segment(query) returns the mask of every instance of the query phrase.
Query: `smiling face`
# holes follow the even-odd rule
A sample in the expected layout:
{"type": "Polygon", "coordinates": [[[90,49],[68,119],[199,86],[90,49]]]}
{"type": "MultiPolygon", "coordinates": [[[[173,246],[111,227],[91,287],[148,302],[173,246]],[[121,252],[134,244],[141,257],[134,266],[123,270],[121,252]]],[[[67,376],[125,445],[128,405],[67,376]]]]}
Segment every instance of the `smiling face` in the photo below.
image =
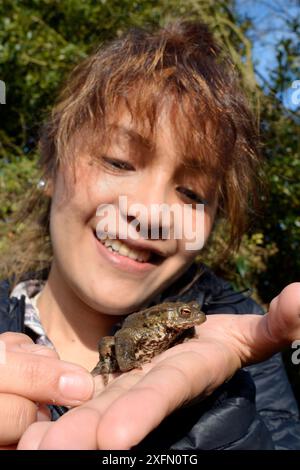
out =
{"type": "MultiPolygon", "coordinates": [[[[154,204],[176,204],[183,208],[184,204],[194,205],[189,209],[194,222],[196,217],[195,204],[205,200],[204,223],[204,239],[210,235],[216,208],[215,196],[204,177],[201,182],[201,174],[195,175],[182,167],[182,161],[179,157],[173,128],[170,124],[170,113],[165,105],[158,118],[153,146],[140,137],[143,144],[136,147],[132,141],[133,136],[138,137],[140,131],[135,126],[128,111],[124,110],[114,124],[115,130],[104,154],[92,155],[79,140],[75,145],[77,152],[75,165],[76,176],[74,182],[70,168],[60,168],[53,183],[50,228],[53,251],[53,261],[50,275],[55,278],[56,285],[67,285],[69,292],[93,309],[100,312],[113,315],[127,314],[142,307],[183,273],[193,261],[197,252],[187,249],[183,231],[183,238],[154,239],[144,238],[136,231],[136,237],[132,237],[129,229],[129,239],[113,240],[109,237],[102,241],[97,238],[96,230],[99,219],[96,208],[107,203],[115,208],[117,215],[128,228],[138,217],[130,213],[131,204],[139,203],[150,212],[154,204]],[[119,207],[119,196],[126,196],[128,213],[119,207]]],[[[174,233],[174,221],[171,217],[169,224],[170,233],[174,233]]],[[[116,226],[117,239],[120,234],[120,227],[116,226]]]]}

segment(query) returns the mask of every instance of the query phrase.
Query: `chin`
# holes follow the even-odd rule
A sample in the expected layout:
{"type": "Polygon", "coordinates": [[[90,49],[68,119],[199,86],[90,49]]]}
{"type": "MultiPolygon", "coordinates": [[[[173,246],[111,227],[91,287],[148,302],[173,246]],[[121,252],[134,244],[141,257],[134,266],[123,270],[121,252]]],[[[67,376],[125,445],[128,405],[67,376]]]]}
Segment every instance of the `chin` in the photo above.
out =
{"type": "Polygon", "coordinates": [[[129,314],[140,309],[140,305],[142,304],[140,297],[129,298],[125,293],[123,296],[117,288],[114,295],[108,295],[104,288],[104,295],[99,295],[99,291],[93,295],[91,292],[86,295],[84,293],[80,296],[84,303],[90,306],[95,311],[109,315],[113,315],[117,316],[129,314]]]}

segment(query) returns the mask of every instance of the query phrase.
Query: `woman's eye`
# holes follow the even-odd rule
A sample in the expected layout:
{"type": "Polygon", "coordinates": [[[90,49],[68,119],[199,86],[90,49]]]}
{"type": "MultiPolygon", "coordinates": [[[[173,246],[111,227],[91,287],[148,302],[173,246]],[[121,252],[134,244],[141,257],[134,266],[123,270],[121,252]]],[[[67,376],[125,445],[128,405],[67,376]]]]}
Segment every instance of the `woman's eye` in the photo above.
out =
{"type": "Polygon", "coordinates": [[[115,169],[123,170],[128,171],[135,171],[135,169],[131,164],[126,161],[112,158],[103,156],[102,159],[105,163],[107,165],[115,169]]]}
{"type": "Polygon", "coordinates": [[[175,189],[178,191],[176,192],[178,192],[195,203],[207,205],[208,203],[208,201],[202,197],[202,196],[191,190],[187,188],[183,187],[179,187],[175,189]]]}

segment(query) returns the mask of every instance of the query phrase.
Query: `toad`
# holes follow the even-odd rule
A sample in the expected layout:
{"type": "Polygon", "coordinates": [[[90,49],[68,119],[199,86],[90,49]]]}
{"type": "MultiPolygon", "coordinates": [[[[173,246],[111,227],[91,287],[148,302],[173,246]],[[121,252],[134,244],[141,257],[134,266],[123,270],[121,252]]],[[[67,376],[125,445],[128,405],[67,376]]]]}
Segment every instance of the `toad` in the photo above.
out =
{"type": "Polygon", "coordinates": [[[136,368],[141,368],[142,364],[150,362],[153,357],[173,346],[189,338],[195,336],[195,325],[199,325],[206,320],[206,316],[200,309],[199,305],[195,300],[188,303],[178,302],[166,302],[131,314],[126,317],[121,327],[114,336],[106,336],[101,339],[99,343],[99,361],[91,374],[95,376],[101,374],[105,385],[108,383],[108,374],[119,371],[124,372],[136,368]]]}

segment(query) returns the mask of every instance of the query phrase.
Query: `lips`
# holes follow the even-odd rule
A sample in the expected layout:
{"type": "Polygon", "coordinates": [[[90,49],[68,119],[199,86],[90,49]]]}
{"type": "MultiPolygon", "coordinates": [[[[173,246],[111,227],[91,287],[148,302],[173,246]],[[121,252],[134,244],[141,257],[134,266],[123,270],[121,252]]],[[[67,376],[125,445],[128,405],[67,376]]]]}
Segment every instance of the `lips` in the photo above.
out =
{"type": "Polygon", "coordinates": [[[137,243],[131,240],[122,240],[109,238],[107,234],[102,234],[98,237],[96,231],[94,231],[94,235],[103,254],[107,254],[106,256],[110,261],[121,269],[132,271],[146,271],[158,265],[160,265],[165,258],[157,248],[153,249],[138,248],[137,243]]]}

